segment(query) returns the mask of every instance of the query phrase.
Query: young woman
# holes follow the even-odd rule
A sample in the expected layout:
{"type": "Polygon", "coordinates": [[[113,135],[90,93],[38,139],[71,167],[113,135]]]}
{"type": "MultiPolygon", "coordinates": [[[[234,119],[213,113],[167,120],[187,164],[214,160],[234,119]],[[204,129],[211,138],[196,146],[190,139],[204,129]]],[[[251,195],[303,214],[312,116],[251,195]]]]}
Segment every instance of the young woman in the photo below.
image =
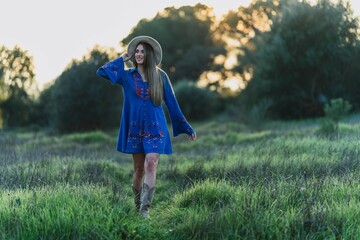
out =
{"type": "Polygon", "coordinates": [[[104,65],[97,70],[97,74],[106,79],[110,80],[112,84],[118,83],[123,87],[124,97],[124,101],[122,109],[122,115],[118,139],[117,150],[125,153],[132,154],[134,164],[133,187],[135,205],[140,214],[145,217],[149,217],[149,208],[151,205],[155,189],[157,164],[161,154],[172,154],[172,147],[166,119],[162,107],[162,102],[164,102],[168,110],[172,124],[173,132],[174,137],[183,133],[187,134],[188,139],[192,141],[196,139],[196,133],[187,121],[182,112],[179,106],[173,91],[171,83],[166,73],[158,67],[162,59],[162,49],[159,43],[155,39],[148,36],[139,36],[132,39],[128,45],[127,52],[121,55],[121,57],[104,65]],[[136,67],[125,70],[124,63],[130,59],[136,67]]]}

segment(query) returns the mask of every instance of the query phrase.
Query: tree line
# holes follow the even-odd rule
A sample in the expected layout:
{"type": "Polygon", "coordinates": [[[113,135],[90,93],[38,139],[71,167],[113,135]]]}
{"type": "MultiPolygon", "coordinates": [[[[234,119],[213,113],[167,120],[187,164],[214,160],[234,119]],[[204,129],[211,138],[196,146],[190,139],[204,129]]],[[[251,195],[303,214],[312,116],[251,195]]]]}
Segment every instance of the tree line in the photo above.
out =
{"type": "MultiPolygon", "coordinates": [[[[237,118],[251,115],[255,110],[261,115],[276,119],[294,119],[323,116],[324,107],[331,99],[342,98],[350,102],[355,112],[359,110],[360,69],[356,65],[360,62],[359,31],[358,18],[354,17],[350,5],[342,2],[336,3],[324,0],[312,5],[308,1],[287,0],[253,0],[249,6],[230,11],[220,19],[216,19],[212,8],[201,4],[177,8],[171,7],[162,10],[152,19],[142,19],[119,44],[123,47],[136,35],[150,35],[157,39],[162,45],[164,56],[162,67],[168,74],[174,85],[175,92],[185,114],[191,119],[206,119],[224,110],[237,118]],[[241,91],[233,92],[225,87],[224,80],[236,76],[241,87],[241,91]],[[237,60],[231,64],[225,63],[229,57],[237,60]],[[197,86],[200,81],[204,83],[202,87],[197,86]]],[[[39,93],[39,97],[35,98],[29,92],[34,91],[35,75],[31,56],[19,47],[10,50],[3,45],[0,49],[0,108],[3,128],[24,127],[49,127],[64,132],[113,128],[117,126],[121,114],[122,92],[121,87],[113,86],[96,75],[96,70],[105,63],[120,55],[113,49],[106,49],[97,45],[81,59],[72,61],[50,86],[39,93]]]]}

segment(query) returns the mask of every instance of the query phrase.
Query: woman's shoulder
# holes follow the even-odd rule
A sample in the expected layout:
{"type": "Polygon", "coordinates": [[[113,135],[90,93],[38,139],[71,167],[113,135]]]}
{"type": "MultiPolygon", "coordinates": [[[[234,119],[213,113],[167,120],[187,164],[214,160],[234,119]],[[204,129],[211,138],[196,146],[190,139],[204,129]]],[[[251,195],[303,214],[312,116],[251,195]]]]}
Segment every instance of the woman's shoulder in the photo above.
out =
{"type": "Polygon", "coordinates": [[[163,69],[159,68],[158,69],[159,71],[161,76],[163,77],[161,78],[166,78],[163,80],[167,80],[165,79],[169,80],[169,78],[167,74],[163,69]]]}

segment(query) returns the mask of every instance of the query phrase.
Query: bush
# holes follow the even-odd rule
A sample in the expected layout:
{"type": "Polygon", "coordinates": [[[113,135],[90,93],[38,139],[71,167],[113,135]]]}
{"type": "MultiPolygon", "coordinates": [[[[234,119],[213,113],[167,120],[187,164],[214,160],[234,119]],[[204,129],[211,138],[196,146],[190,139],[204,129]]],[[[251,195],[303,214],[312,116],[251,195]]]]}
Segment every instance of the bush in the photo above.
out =
{"type": "Polygon", "coordinates": [[[182,110],[185,116],[189,119],[197,119],[195,120],[205,119],[213,116],[219,112],[220,106],[220,100],[218,94],[207,89],[202,88],[198,87],[193,83],[188,81],[183,80],[178,83],[174,86],[174,90],[176,94],[177,99],[182,110]]]}
{"type": "Polygon", "coordinates": [[[255,129],[260,129],[262,125],[266,122],[267,113],[272,104],[272,102],[271,100],[263,99],[263,100],[253,106],[249,111],[247,115],[246,119],[249,125],[250,126],[255,129]]]}
{"type": "Polygon", "coordinates": [[[273,103],[269,109],[272,118],[289,119],[294,119],[314,117],[320,117],[323,113],[323,98],[331,99],[345,96],[353,105],[359,102],[358,90],[359,68],[353,68],[354,62],[359,62],[359,43],[356,31],[359,27],[358,21],[351,14],[351,10],[341,2],[335,4],[327,0],[323,0],[314,6],[306,1],[284,1],[281,13],[274,16],[271,31],[256,34],[251,44],[246,44],[251,47],[239,61],[245,70],[248,63],[248,68],[254,71],[252,79],[241,93],[243,97],[243,104],[250,107],[255,105],[263,99],[271,99],[273,103]]]}
{"type": "Polygon", "coordinates": [[[325,115],[327,118],[332,120],[336,123],[338,123],[342,117],[343,117],[348,114],[348,113],[351,109],[352,106],[351,105],[348,101],[341,99],[343,98],[337,98],[339,99],[334,99],[330,101],[330,104],[326,104],[324,109],[325,115]]]}
{"type": "Polygon", "coordinates": [[[89,56],[85,57],[80,61],[75,61],[56,79],[55,84],[51,86],[50,95],[51,101],[43,109],[50,109],[50,122],[55,128],[61,132],[71,132],[86,131],[98,129],[109,129],[117,127],[121,115],[122,97],[122,92],[120,86],[112,86],[109,81],[103,79],[96,75],[96,71],[102,64],[106,63],[109,59],[106,54],[93,50],[89,56]]]}
{"type": "Polygon", "coordinates": [[[325,118],[321,123],[321,125],[319,131],[324,134],[328,135],[337,132],[339,127],[339,122],[343,116],[344,117],[351,109],[351,105],[348,101],[341,99],[343,98],[337,98],[339,99],[334,99],[330,101],[330,104],[326,104],[324,108],[325,118]]]}

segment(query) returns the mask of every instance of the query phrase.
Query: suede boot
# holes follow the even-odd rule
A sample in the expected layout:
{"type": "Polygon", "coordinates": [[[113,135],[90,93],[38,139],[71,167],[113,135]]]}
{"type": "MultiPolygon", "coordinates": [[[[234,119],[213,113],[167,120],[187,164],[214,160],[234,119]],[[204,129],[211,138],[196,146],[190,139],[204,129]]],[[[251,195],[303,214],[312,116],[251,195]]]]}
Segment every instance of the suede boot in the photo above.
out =
{"type": "Polygon", "coordinates": [[[134,200],[135,206],[137,211],[139,212],[140,208],[141,200],[140,201],[141,193],[141,188],[140,191],[135,188],[134,187],[133,185],[132,188],[134,195],[134,200]]]}
{"type": "Polygon", "coordinates": [[[155,190],[155,187],[154,187],[150,189],[148,185],[144,183],[143,184],[142,190],[141,197],[140,214],[144,217],[149,217],[149,209],[152,203],[153,198],[155,190]]]}

